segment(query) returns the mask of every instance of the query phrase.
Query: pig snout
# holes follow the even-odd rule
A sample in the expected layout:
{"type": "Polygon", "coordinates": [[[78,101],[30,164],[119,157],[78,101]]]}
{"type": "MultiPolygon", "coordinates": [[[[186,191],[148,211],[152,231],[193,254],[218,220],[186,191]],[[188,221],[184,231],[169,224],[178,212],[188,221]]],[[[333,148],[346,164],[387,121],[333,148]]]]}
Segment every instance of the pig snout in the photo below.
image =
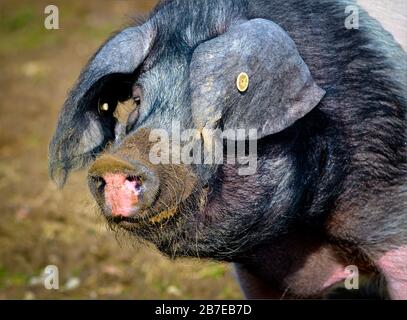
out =
{"type": "Polygon", "coordinates": [[[159,180],[156,174],[149,168],[145,165],[134,161],[129,161],[118,156],[104,155],[95,161],[89,171],[88,181],[91,192],[98,202],[106,215],[114,217],[122,217],[126,218],[135,217],[142,214],[143,209],[149,208],[153,203],[158,192],[159,188],[159,180]]]}
{"type": "Polygon", "coordinates": [[[103,175],[101,183],[105,185],[104,189],[106,205],[111,209],[113,216],[121,216],[128,217],[132,215],[133,211],[133,207],[138,203],[142,190],[142,186],[141,179],[136,176],[129,176],[125,174],[117,173],[107,173],[103,175]]]}

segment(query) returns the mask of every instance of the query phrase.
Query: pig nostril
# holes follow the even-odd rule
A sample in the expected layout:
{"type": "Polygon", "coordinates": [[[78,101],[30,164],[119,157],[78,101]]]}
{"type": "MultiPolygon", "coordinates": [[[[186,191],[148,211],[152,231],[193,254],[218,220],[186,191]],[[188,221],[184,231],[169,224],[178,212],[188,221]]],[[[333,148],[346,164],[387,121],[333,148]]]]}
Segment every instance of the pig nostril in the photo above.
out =
{"type": "Polygon", "coordinates": [[[143,179],[139,176],[127,176],[126,179],[128,181],[134,183],[134,186],[137,191],[140,191],[143,184],[143,179]]]}
{"type": "Polygon", "coordinates": [[[142,178],[139,176],[130,176],[126,177],[126,180],[130,182],[135,182],[139,185],[143,184],[142,183],[142,178]]]}
{"type": "Polygon", "coordinates": [[[92,180],[93,178],[94,185],[97,192],[101,195],[103,195],[106,184],[106,181],[101,177],[93,177],[92,180]]]}

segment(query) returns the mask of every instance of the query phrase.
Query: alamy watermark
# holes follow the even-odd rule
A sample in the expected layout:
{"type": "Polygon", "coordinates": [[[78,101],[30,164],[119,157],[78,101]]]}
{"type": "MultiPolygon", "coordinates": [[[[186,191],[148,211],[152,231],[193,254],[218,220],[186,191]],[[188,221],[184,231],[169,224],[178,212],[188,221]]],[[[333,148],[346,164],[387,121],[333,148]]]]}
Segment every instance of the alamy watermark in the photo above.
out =
{"type": "Polygon", "coordinates": [[[44,20],[44,27],[48,30],[59,29],[59,8],[55,5],[47,5],[44,10],[44,14],[46,14],[47,15],[44,20]]]}
{"type": "Polygon", "coordinates": [[[353,265],[350,265],[345,268],[345,272],[347,275],[344,284],[345,288],[349,290],[355,290],[359,289],[359,271],[357,266],[353,265]]]}
{"type": "Polygon", "coordinates": [[[49,290],[58,290],[59,288],[59,270],[57,266],[53,265],[48,265],[44,270],[43,275],[44,287],[49,290]]]}
{"type": "Polygon", "coordinates": [[[181,131],[179,122],[173,120],[170,132],[164,129],[155,129],[150,132],[149,141],[154,143],[149,152],[149,159],[152,164],[184,164],[188,165],[193,164],[218,165],[226,163],[230,165],[240,165],[238,172],[239,175],[252,175],[256,173],[257,167],[257,129],[229,129],[222,131],[219,129],[188,129],[181,131]]]}
{"type": "Polygon", "coordinates": [[[350,30],[353,29],[359,29],[359,7],[355,5],[350,5],[345,7],[345,14],[349,15],[346,17],[344,25],[345,25],[345,28],[350,30]]]}

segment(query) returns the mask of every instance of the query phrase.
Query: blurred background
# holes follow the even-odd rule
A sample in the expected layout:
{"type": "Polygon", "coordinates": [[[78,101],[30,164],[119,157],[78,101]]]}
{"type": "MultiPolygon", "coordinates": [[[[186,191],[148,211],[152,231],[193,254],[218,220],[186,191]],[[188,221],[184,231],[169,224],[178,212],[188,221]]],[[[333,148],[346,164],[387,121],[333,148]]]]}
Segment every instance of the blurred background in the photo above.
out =
{"type": "Polygon", "coordinates": [[[0,247],[0,299],[123,298],[127,299],[164,298],[209,298],[218,299],[242,298],[241,294],[227,265],[194,259],[171,261],[159,254],[154,248],[138,245],[109,231],[95,209],[86,185],[85,172],[73,173],[63,191],[58,190],[49,180],[47,173],[47,146],[55,125],[59,109],[87,59],[110,34],[130,21],[133,15],[146,15],[156,2],[147,0],[69,1],[1,1],[0,6],[0,247]],[[59,290],[46,290],[40,275],[46,266],[52,264],[59,267],[59,290]],[[44,28],[44,8],[51,3],[59,7],[59,30],[48,30],[44,28]]]}

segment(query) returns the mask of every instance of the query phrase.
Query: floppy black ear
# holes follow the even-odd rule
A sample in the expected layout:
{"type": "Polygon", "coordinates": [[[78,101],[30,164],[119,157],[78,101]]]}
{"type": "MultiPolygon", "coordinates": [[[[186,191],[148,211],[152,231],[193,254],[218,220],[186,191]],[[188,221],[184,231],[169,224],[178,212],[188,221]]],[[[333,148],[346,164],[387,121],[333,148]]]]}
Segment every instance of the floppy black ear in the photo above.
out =
{"type": "Polygon", "coordinates": [[[97,109],[100,101],[111,103],[123,100],[130,95],[134,72],[147,56],[153,42],[154,34],[150,25],[146,24],[138,27],[132,27],[125,29],[113,37],[104,44],[89,62],[82,72],[62,108],[56,130],[49,147],[49,170],[51,178],[59,185],[63,185],[70,170],[79,168],[86,164],[110,140],[114,137],[114,117],[101,116],[97,109]]]}
{"type": "Polygon", "coordinates": [[[223,35],[201,44],[195,50],[191,61],[190,78],[192,97],[192,109],[194,121],[199,128],[214,128],[221,118],[225,129],[257,129],[259,138],[276,133],[288,127],[313,109],[320,101],[326,93],[314,81],[308,68],[300,56],[292,39],[277,25],[269,20],[255,19],[231,27],[223,35]],[[246,73],[239,79],[244,81],[247,74],[249,83],[247,89],[244,83],[239,87],[236,82],[240,73],[246,73]]]}

